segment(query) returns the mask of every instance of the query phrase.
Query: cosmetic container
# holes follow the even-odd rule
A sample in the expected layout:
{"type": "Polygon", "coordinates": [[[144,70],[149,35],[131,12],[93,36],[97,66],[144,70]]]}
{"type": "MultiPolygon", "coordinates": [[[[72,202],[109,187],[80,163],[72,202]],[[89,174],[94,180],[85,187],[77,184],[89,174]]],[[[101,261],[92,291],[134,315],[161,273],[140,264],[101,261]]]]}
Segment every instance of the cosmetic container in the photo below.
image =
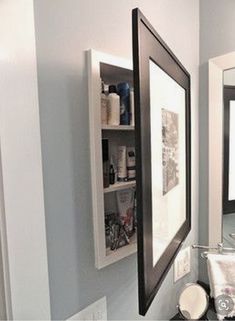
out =
{"type": "Polygon", "coordinates": [[[116,184],[115,183],[115,171],[113,166],[111,163],[110,167],[109,176],[109,181],[110,185],[116,184]]]}
{"type": "Polygon", "coordinates": [[[108,122],[108,103],[109,103],[107,95],[105,94],[104,87],[104,83],[101,79],[101,123],[102,125],[106,125],[108,122]]]}
{"type": "Polygon", "coordinates": [[[128,83],[124,82],[123,83],[119,83],[117,86],[117,92],[120,97],[120,124],[123,125],[129,125],[130,123],[129,115],[130,111],[130,88],[128,83]]]}
{"type": "Polygon", "coordinates": [[[134,180],[136,177],[136,169],[135,152],[135,148],[133,147],[127,147],[127,174],[128,180],[134,180]]]}
{"type": "Polygon", "coordinates": [[[118,126],[120,123],[120,97],[117,93],[116,87],[115,85],[111,85],[109,86],[108,105],[108,125],[113,125],[118,126]]]}
{"type": "Polygon", "coordinates": [[[108,144],[109,144],[108,139],[102,139],[102,149],[103,167],[103,187],[105,188],[109,187],[109,158],[108,153],[109,155],[108,144]]]}
{"type": "Polygon", "coordinates": [[[127,179],[127,175],[126,158],[126,146],[119,146],[118,149],[118,170],[118,181],[126,181],[127,179]]]}

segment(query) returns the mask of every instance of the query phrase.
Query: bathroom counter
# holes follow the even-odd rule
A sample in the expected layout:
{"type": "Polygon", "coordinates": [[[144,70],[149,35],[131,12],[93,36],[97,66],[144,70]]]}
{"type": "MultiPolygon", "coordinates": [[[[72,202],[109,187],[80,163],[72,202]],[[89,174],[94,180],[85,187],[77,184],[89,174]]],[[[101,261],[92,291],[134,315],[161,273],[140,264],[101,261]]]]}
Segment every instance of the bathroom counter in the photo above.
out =
{"type": "MultiPolygon", "coordinates": [[[[199,320],[203,320],[214,321],[218,320],[214,307],[210,305],[210,306],[205,316],[199,320]]],[[[179,315],[181,314],[178,314],[174,316],[171,320],[186,320],[184,319],[179,315]]],[[[235,320],[235,318],[226,318],[223,320],[235,320]]]]}
{"type": "MultiPolygon", "coordinates": [[[[214,309],[209,308],[209,309],[204,317],[198,320],[207,320],[211,321],[214,320],[218,320],[218,319],[214,310],[214,309]]],[[[184,319],[179,315],[181,314],[178,314],[174,316],[171,320],[186,320],[184,319]]],[[[230,320],[232,320],[231,318],[230,320]]]]}

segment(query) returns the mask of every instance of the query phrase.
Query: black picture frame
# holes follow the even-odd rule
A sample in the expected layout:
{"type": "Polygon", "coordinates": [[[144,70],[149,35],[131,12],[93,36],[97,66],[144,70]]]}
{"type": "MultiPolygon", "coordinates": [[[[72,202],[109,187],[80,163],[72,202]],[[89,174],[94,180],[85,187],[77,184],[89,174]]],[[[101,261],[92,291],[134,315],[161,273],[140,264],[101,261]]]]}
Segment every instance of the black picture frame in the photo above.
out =
{"type": "Polygon", "coordinates": [[[175,257],[191,228],[191,129],[190,96],[190,75],[157,33],[138,8],[132,11],[133,35],[133,54],[134,76],[135,100],[136,148],[137,184],[137,207],[138,229],[138,274],[139,296],[139,314],[145,315],[174,260],[175,257]],[[152,202],[151,179],[151,144],[150,121],[150,98],[149,61],[151,58],[159,67],[185,89],[185,144],[186,166],[185,170],[186,176],[186,188],[185,192],[186,200],[186,219],[155,266],[153,266],[152,255],[152,202]]]}
{"type": "Polygon", "coordinates": [[[224,88],[224,127],[224,133],[223,138],[224,142],[223,151],[223,214],[227,214],[234,213],[235,211],[235,200],[229,200],[229,172],[230,164],[229,160],[230,152],[229,144],[230,140],[230,101],[233,100],[235,101],[235,86],[225,85],[224,88]]]}

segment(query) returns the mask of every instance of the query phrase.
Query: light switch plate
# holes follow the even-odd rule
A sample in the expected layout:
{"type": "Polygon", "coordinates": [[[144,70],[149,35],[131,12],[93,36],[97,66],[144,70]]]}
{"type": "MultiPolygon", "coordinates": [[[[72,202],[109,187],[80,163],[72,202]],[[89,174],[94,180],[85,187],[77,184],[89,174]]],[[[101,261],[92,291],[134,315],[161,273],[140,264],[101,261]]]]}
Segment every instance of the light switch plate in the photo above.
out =
{"type": "Polygon", "coordinates": [[[179,252],[175,260],[174,265],[174,282],[176,282],[183,277],[189,273],[190,273],[191,267],[191,256],[190,247],[187,247],[179,252]]]}
{"type": "Polygon", "coordinates": [[[106,321],[107,319],[107,306],[106,297],[104,297],[90,305],[76,314],[72,316],[68,319],[67,320],[84,320],[102,321],[106,321]]]}

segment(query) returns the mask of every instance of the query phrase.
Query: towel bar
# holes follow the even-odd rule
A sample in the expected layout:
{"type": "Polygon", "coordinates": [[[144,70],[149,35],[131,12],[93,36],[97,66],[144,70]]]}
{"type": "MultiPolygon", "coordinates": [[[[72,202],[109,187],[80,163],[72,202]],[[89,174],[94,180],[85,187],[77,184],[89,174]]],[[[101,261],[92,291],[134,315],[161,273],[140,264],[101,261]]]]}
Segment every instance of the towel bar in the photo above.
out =
{"type": "Polygon", "coordinates": [[[192,249],[201,249],[208,250],[201,253],[201,257],[203,258],[207,258],[207,255],[211,253],[216,253],[216,252],[209,252],[212,251],[216,251],[220,254],[230,254],[230,252],[235,252],[235,248],[230,248],[224,247],[223,243],[218,243],[217,247],[213,247],[201,245],[195,245],[197,244],[192,245],[192,249]]]}
{"type": "Polygon", "coordinates": [[[235,233],[230,233],[229,235],[234,241],[235,237],[235,233]]]}

